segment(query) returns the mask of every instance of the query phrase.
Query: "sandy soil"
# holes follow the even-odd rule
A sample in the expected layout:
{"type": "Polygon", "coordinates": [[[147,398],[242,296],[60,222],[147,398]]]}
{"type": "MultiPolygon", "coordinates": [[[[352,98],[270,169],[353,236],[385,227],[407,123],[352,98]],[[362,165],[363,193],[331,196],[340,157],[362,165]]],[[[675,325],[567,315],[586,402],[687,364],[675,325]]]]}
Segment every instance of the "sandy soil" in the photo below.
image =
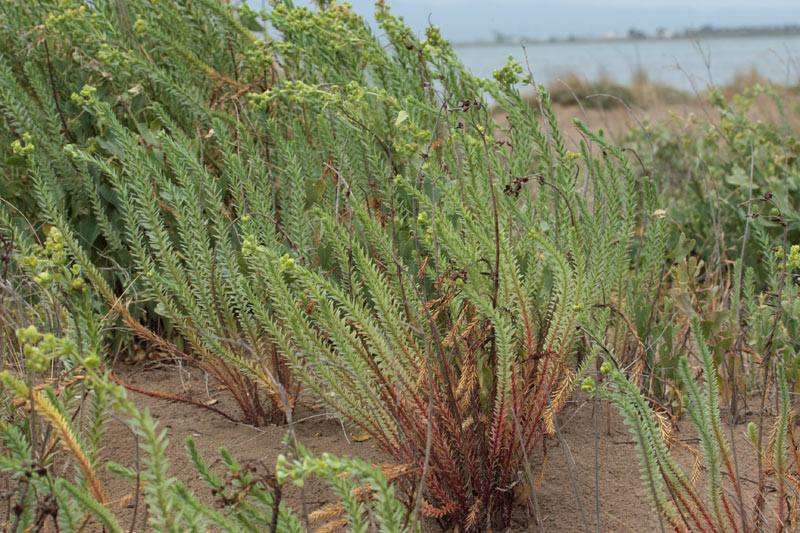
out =
{"type": "MultiPolygon", "coordinates": [[[[536,494],[545,531],[568,532],[585,531],[584,518],[591,531],[659,531],[658,518],[652,511],[641,481],[638,459],[631,436],[614,411],[601,403],[596,433],[593,398],[578,394],[561,413],[559,419],[563,446],[555,436],[547,439],[546,466],[542,484],[536,494]],[[597,495],[595,480],[596,472],[600,490],[597,495]]],[[[174,402],[168,402],[139,394],[133,394],[139,408],[149,408],[170,440],[168,453],[172,476],[182,481],[204,501],[211,503],[214,499],[192,468],[184,449],[185,437],[193,436],[201,454],[218,474],[223,471],[218,452],[219,446],[226,446],[238,460],[255,464],[261,470],[272,469],[278,454],[284,450],[283,441],[288,429],[275,426],[257,428],[233,422],[207,410],[174,402]]],[[[343,424],[323,412],[309,408],[301,408],[295,413],[297,437],[314,453],[330,452],[342,456],[355,456],[374,463],[392,463],[371,441],[356,442],[343,424]]],[[[201,370],[184,366],[181,370],[163,363],[155,366],[118,366],[115,374],[132,385],[179,394],[201,401],[218,398],[216,406],[235,414],[235,408],[211,381],[208,386],[201,370]]],[[[286,487],[283,501],[301,513],[303,505],[310,512],[335,500],[330,490],[317,479],[307,483],[303,494],[295,487],[286,487]]],[[[126,527],[133,516],[132,484],[105,473],[103,479],[115,512],[126,527]]],[[[111,421],[106,457],[134,468],[134,443],[131,435],[118,421],[111,421]]],[[[748,479],[757,479],[755,456],[743,438],[744,426],[735,428],[740,470],[748,479]]],[[[537,531],[525,508],[520,507],[515,514],[515,523],[510,531],[537,531]]],[[[687,451],[676,449],[676,456],[690,473],[695,460],[687,451]]],[[[695,443],[694,435],[687,429],[675,435],[684,442],[695,443]]],[[[145,526],[146,514],[140,506],[136,523],[140,528],[145,526]]],[[[535,470],[542,467],[543,453],[533,459],[535,470]]],[[[753,485],[746,488],[748,505],[752,504],[753,485]]],[[[435,523],[428,523],[425,531],[439,531],[435,523]]]]}

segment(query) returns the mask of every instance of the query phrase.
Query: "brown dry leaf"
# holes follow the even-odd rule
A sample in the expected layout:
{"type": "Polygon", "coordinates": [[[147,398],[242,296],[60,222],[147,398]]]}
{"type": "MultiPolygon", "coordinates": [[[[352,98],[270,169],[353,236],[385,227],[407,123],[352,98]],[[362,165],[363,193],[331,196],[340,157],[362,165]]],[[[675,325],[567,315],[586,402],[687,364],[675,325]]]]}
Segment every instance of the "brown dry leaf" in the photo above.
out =
{"type": "Polygon", "coordinates": [[[467,527],[472,528],[477,522],[481,508],[482,504],[482,500],[477,498],[470,510],[466,523],[467,527]]]}
{"type": "Polygon", "coordinates": [[[28,400],[25,398],[18,398],[13,400],[11,405],[14,409],[18,409],[23,406],[26,406],[26,410],[29,410],[28,400]]]}
{"type": "Polygon", "coordinates": [[[348,523],[348,518],[342,518],[342,519],[329,523],[316,530],[316,533],[332,533],[344,530],[348,523]]]}
{"type": "Polygon", "coordinates": [[[540,472],[534,484],[534,489],[538,490],[542,485],[544,480],[544,476],[546,469],[548,457],[547,452],[545,447],[540,472]]]}
{"type": "Polygon", "coordinates": [[[657,406],[653,406],[653,415],[658,426],[662,437],[668,448],[672,447],[674,443],[672,422],[669,414],[664,409],[657,406]]]}
{"type": "Polygon", "coordinates": [[[372,437],[364,431],[361,435],[357,435],[352,437],[352,439],[356,442],[363,442],[368,440],[372,437]]]}
{"type": "Polygon", "coordinates": [[[425,256],[422,261],[420,265],[418,270],[417,277],[421,279],[424,278],[427,270],[427,268],[429,256],[425,256]]]}
{"type": "Polygon", "coordinates": [[[408,473],[414,469],[414,463],[407,463],[405,464],[397,465],[393,465],[383,464],[377,465],[380,469],[388,481],[392,481],[408,473]]]}
{"type": "Polygon", "coordinates": [[[698,481],[701,468],[701,460],[699,455],[695,455],[695,460],[691,476],[690,477],[690,482],[692,485],[696,485],[698,481]]]}
{"type": "Polygon", "coordinates": [[[453,501],[448,502],[447,504],[440,508],[437,508],[428,503],[423,497],[422,502],[422,509],[425,516],[436,518],[440,518],[449,514],[456,510],[458,507],[458,503],[453,501]]]}
{"type": "Polygon", "coordinates": [[[135,494],[134,492],[130,492],[124,496],[119,500],[118,505],[123,508],[127,506],[130,502],[131,503],[134,498],[135,494]]]}
{"type": "MultiPolygon", "coordinates": [[[[544,413],[545,429],[548,435],[555,435],[556,431],[555,424],[555,416],[561,409],[566,402],[573,389],[575,377],[575,373],[568,368],[564,368],[564,377],[552,400],[544,413]]],[[[559,366],[563,367],[563,365],[559,363],[559,366]]]]}
{"type": "Polygon", "coordinates": [[[345,512],[344,506],[340,503],[329,503],[310,513],[308,517],[310,523],[314,523],[324,521],[340,518],[345,512]]]}

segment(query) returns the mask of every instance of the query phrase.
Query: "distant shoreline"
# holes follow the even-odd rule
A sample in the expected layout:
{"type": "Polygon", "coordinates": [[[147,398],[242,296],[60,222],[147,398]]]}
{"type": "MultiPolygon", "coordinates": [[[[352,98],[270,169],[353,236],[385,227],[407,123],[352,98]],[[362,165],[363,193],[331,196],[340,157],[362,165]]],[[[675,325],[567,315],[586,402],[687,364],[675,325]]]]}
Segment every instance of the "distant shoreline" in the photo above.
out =
{"type": "Polygon", "coordinates": [[[800,32],[770,33],[718,33],[675,36],[677,37],[659,37],[655,36],[640,38],[616,37],[584,37],[549,39],[517,39],[505,41],[488,40],[478,41],[453,42],[452,47],[457,48],[484,47],[494,47],[530,45],[571,44],[616,43],[638,43],[642,42],[687,41],[731,39],[751,39],[788,37],[795,38],[800,38],[800,32]]]}

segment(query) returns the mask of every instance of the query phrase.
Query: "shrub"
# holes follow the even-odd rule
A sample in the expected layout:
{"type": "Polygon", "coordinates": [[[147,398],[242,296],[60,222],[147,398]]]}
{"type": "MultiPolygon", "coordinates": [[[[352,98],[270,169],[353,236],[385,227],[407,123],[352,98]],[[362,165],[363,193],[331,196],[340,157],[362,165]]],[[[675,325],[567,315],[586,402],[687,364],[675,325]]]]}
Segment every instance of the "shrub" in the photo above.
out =
{"type": "MultiPolygon", "coordinates": [[[[684,123],[649,127],[646,135],[641,130],[629,132],[627,142],[643,157],[652,175],[658,176],[668,202],[668,217],[674,227],[670,241],[680,240],[688,261],[677,270],[677,285],[671,289],[674,302],[686,312],[693,308],[712,324],[714,361],[725,369],[726,384],[723,396],[738,418],[737,394],[746,395],[764,381],[757,354],[765,352],[763,343],[774,323],[774,310],[780,308],[781,322],[793,339],[797,331],[795,288],[797,277],[793,267],[781,268],[792,247],[800,238],[796,188],[800,184],[796,157],[799,144],[781,98],[774,89],[756,86],[726,101],[720,91],[711,91],[710,101],[719,116],[702,119],[692,116],[684,123]],[[752,110],[758,97],[762,112],[772,102],[780,118],[776,122],[761,120],[752,110]]],[[[798,378],[798,360],[790,355],[786,362],[787,379],[794,389],[798,378]]],[[[674,357],[663,358],[664,378],[673,379],[666,369],[673,365],[674,357]]]]}
{"type": "MultiPolygon", "coordinates": [[[[319,402],[367,433],[398,461],[406,475],[396,482],[410,508],[468,532],[507,527],[516,500],[535,499],[532,454],[547,434],[558,434],[558,413],[601,350],[591,339],[602,339],[637,382],[658,351],[658,341],[647,342],[653,324],[668,323],[670,310],[652,305],[661,295],[667,228],[652,179],[637,177],[625,153],[578,123],[583,141],[575,153],[568,150],[546,90],[536,87],[540,123],[514,86],[532,81],[514,60],[497,70],[492,81],[470,76],[434,26],[421,41],[380,2],[375,13],[384,41],[345,6],[333,4],[317,11],[280,2],[265,16],[279,36],[258,42],[243,26],[254,14],[207,2],[95,2],[83,8],[39,2],[14,18],[3,35],[11,51],[31,47],[30,60],[6,51],[0,66],[15,180],[29,183],[35,205],[19,191],[10,194],[18,209],[3,207],[0,220],[14,226],[20,246],[29,246],[44,223],[56,229],[63,246],[106,304],[141,338],[200,365],[226,383],[251,424],[290,415],[301,380],[319,402]],[[508,127],[501,131],[485,104],[489,96],[509,115],[508,127]],[[59,83],[44,75],[55,56],[69,67],[59,83]],[[115,278],[103,270],[112,263],[124,268],[115,278]],[[28,43],[25,28],[40,36],[39,44],[28,43]],[[18,214],[35,218],[28,229],[18,214]]],[[[228,516],[206,510],[167,477],[162,441],[147,414],[136,411],[119,389],[92,374],[92,383],[133,420],[148,449],[147,491],[157,530],[230,524],[244,515],[266,517],[262,509],[232,509],[228,516]]],[[[72,491],[86,508],[114,530],[96,495],[72,491]]],[[[367,475],[361,463],[308,463],[329,478],[344,468],[367,475]]],[[[371,473],[380,505],[390,500],[390,488],[371,473]]],[[[391,502],[382,518],[397,526],[397,507],[391,502]]],[[[267,484],[253,496],[269,508],[267,484]]]]}
{"type": "Polygon", "coordinates": [[[12,532],[47,528],[51,524],[58,530],[79,532],[94,521],[108,531],[124,531],[108,500],[101,473],[103,467],[135,484],[134,524],[140,507],[146,507],[152,531],[207,531],[212,527],[227,531],[306,531],[299,518],[281,502],[281,487],[290,481],[300,486],[310,474],[326,479],[343,501],[327,511],[338,518],[328,528],[347,525],[357,532],[371,526],[393,532],[413,531],[405,519],[405,509],[381,470],[358,460],[341,460],[328,454],[316,459],[290,434],[289,459],[282,455],[274,472],[236,461],[224,447],[220,453],[227,471],[222,475],[213,474],[188,438],[186,449],[197,472],[215,496],[215,505],[205,504],[169,474],[169,464],[166,458],[167,439],[147,410],[139,411],[127,396],[126,389],[110,380],[102,362],[107,340],[102,308],[64,249],[60,232],[52,227],[44,245],[23,258],[16,254],[9,257],[12,276],[7,278],[9,292],[27,284],[53,307],[44,315],[26,301],[16,331],[14,365],[0,373],[0,471],[9,474],[9,514],[5,528],[12,532]],[[104,458],[103,447],[109,415],[114,410],[137,436],[136,469],[127,468],[104,458]],[[139,489],[143,489],[144,500],[139,503],[139,489]]]}
{"type": "MultiPolygon", "coordinates": [[[[693,474],[688,476],[671,454],[672,439],[640,390],[608,359],[601,370],[607,374],[611,389],[599,389],[600,396],[617,406],[629,428],[640,455],[643,482],[650,495],[652,504],[659,517],[663,529],[665,525],[675,531],[761,530],[774,517],[779,530],[796,528],[796,517],[791,513],[787,498],[787,487],[796,490],[797,482],[791,473],[790,458],[787,448],[791,439],[796,439],[789,423],[794,417],[782,358],[775,357],[773,376],[777,387],[777,406],[773,429],[767,443],[763,441],[763,423],[750,422],[747,430],[750,442],[758,455],[758,491],[752,503],[746,501],[742,487],[747,476],[740,472],[736,448],[732,448],[728,432],[721,419],[717,368],[705,340],[700,319],[696,315],[691,318],[691,331],[698,348],[701,368],[706,381],[705,390],[701,390],[693,375],[686,356],[681,357],[678,370],[685,388],[687,412],[697,433],[708,485],[705,495],[698,486],[696,465],[693,474]],[[772,477],[778,487],[774,513],[765,511],[766,495],[766,480],[772,477]]],[[[595,392],[595,383],[588,377],[584,383],[584,390],[595,392]]]]}
{"type": "MultiPolygon", "coordinates": [[[[291,392],[291,377],[271,355],[269,344],[255,329],[237,321],[228,287],[219,280],[231,259],[227,249],[214,245],[230,223],[226,187],[204,196],[200,187],[229,180],[218,169],[233,171],[231,146],[215,143],[211,119],[229,124],[240,105],[238,95],[259,83],[269,84],[259,52],[264,46],[241,23],[234,12],[215,0],[196,2],[128,2],[104,1],[87,3],[38,1],[0,6],[4,24],[0,30],[1,159],[5,161],[0,191],[5,201],[0,208],[0,223],[11,226],[20,246],[40,238],[43,225],[55,225],[98,292],[140,339],[164,353],[191,359],[222,382],[241,407],[244,420],[258,424],[280,419],[281,415],[268,386],[254,384],[253,373],[269,372],[291,392]],[[241,329],[264,366],[241,372],[236,363],[242,359],[241,329]],[[225,220],[217,228],[200,223],[187,235],[187,224],[206,208],[225,220]],[[175,133],[168,162],[156,134],[163,127],[175,133]],[[191,204],[184,203],[190,196],[169,196],[172,188],[184,186],[196,195],[191,204]],[[161,283],[151,283],[148,274],[163,265],[168,271],[161,283]],[[87,104],[102,101],[106,115],[97,117],[87,104]],[[150,233],[139,234],[141,217],[148,218],[150,233]],[[135,217],[131,202],[144,201],[135,217]],[[187,204],[195,210],[180,216],[187,204]],[[196,285],[191,289],[186,286],[190,277],[196,285]]],[[[247,155],[236,169],[263,175],[260,138],[249,136],[248,151],[259,153],[258,166],[251,167],[247,155]]],[[[117,337],[115,347],[122,348],[128,340],[117,337]]],[[[234,127],[230,133],[238,138],[243,132],[234,127]]]]}
{"type": "MultiPolygon", "coordinates": [[[[549,129],[543,131],[514,87],[522,68],[511,62],[495,73],[496,81],[477,81],[467,75],[432,29],[420,44],[403,25],[379,8],[378,19],[395,52],[374,61],[372,79],[385,86],[335,85],[336,73],[317,85],[295,81],[280,83],[256,99],[265,108],[287,108],[302,117],[302,127],[284,131],[284,138],[324,139],[342,147],[325,152],[344,155],[330,177],[336,188],[324,191],[322,206],[312,211],[320,249],[320,265],[310,264],[292,250],[287,255],[253,231],[242,245],[251,270],[268,292],[273,318],[264,320],[281,351],[318,399],[361,428],[414,474],[405,488],[426,514],[465,530],[495,529],[508,524],[515,497],[508,488],[519,483],[523,495],[532,488],[533,474],[529,459],[536,444],[557,428],[556,416],[576,382],[593,362],[596,350],[582,352],[584,327],[600,337],[614,327],[614,342],[621,359],[641,372],[646,355],[623,315],[643,307],[648,292],[655,295],[665,232],[649,182],[634,180],[630,164],[621,152],[584,128],[584,135],[605,154],[593,159],[586,144],[581,155],[566,150],[546,92],[539,88],[549,129]],[[498,140],[482,96],[485,90],[509,113],[508,142],[498,140]],[[647,238],[635,239],[634,227],[648,224],[647,238]],[[439,78],[442,91],[425,81],[439,78]],[[388,91],[402,83],[403,94],[388,91]]],[[[277,11],[278,26],[302,16],[302,31],[283,31],[292,63],[301,64],[315,80],[326,68],[312,68],[318,29],[329,15],[277,11]]]]}
{"type": "MultiPolygon", "coordinates": [[[[675,129],[651,125],[646,132],[631,130],[625,143],[640,153],[647,163],[650,173],[660,179],[660,187],[673,196],[670,215],[687,237],[695,241],[694,252],[721,272],[742,256],[742,249],[753,244],[749,240],[756,228],[762,228],[776,243],[782,240],[784,227],[788,228],[788,241],[795,242],[799,239],[797,194],[798,182],[797,152],[800,147],[782,100],[774,89],[757,86],[726,100],[718,90],[710,93],[710,101],[717,114],[707,119],[690,116],[684,124],[676,118],[675,129]],[[764,121],[750,113],[756,99],[772,99],[779,116],[777,121],[764,121]]],[[[753,260],[754,255],[745,254],[746,266],[755,267],[758,281],[762,280],[766,271],[753,260]]]]}

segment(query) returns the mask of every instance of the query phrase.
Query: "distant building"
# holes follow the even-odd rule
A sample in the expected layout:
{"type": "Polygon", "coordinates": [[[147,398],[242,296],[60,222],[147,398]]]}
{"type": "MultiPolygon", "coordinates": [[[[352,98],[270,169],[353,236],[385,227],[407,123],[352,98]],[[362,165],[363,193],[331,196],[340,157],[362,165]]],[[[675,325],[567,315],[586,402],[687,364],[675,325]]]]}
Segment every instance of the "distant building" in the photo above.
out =
{"type": "Polygon", "coordinates": [[[671,39],[677,36],[676,32],[667,29],[660,26],[656,31],[656,37],[660,39],[671,39]]]}
{"type": "Polygon", "coordinates": [[[628,32],[628,38],[636,40],[640,39],[644,39],[648,36],[642,31],[636,28],[630,28],[628,32]]]}

